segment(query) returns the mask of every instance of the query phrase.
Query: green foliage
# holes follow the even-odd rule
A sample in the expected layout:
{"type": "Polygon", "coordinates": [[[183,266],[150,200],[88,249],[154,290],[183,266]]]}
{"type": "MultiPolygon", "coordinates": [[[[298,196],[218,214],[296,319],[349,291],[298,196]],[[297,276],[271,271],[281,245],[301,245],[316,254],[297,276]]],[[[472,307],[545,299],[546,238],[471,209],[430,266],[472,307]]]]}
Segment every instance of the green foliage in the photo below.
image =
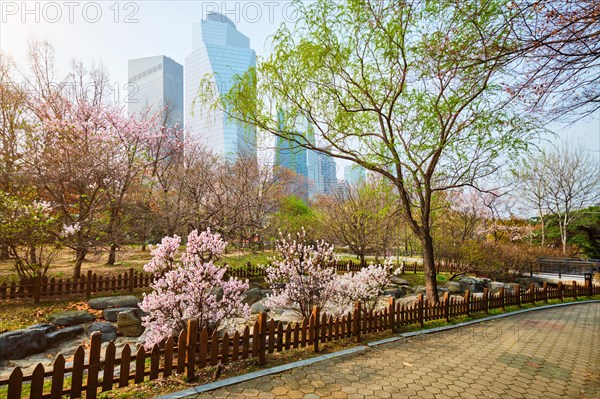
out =
{"type": "Polygon", "coordinates": [[[318,217],[309,205],[302,199],[293,195],[285,197],[280,201],[279,208],[274,217],[278,220],[275,224],[280,229],[283,234],[294,234],[300,231],[304,228],[311,237],[318,222],[318,217]]]}
{"type": "Polygon", "coordinates": [[[60,247],[58,232],[60,228],[57,217],[52,215],[50,204],[43,201],[36,200],[34,194],[30,192],[21,192],[17,196],[0,190],[0,241],[8,246],[10,254],[14,260],[16,270],[21,277],[44,276],[52,260],[60,247]]]}
{"type": "MultiPolygon", "coordinates": [[[[591,206],[584,209],[573,211],[571,217],[573,221],[568,227],[568,243],[573,253],[577,255],[579,254],[587,258],[596,259],[600,258],[600,206],[591,206]]],[[[560,240],[561,236],[557,219],[555,215],[548,215],[546,225],[547,242],[556,247],[560,247],[560,240]]]]}

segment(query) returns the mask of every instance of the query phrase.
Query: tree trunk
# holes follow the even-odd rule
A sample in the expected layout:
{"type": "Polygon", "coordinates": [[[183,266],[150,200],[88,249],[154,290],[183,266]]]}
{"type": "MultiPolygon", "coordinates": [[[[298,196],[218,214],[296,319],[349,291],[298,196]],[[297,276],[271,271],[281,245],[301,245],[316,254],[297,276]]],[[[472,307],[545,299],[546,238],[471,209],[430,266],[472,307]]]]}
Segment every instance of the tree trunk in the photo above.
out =
{"type": "Polygon", "coordinates": [[[111,244],[108,258],[107,265],[115,265],[116,261],[116,251],[118,247],[119,246],[115,243],[111,244]]]}
{"type": "Polygon", "coordinates": [[[75,279],[79,279],[81,276],[81,267],[87,253],[87,249],[83,248],[78,248],[76,251],[76,258],[74,268],[74,273],[73,275],[75,279]]]}
{"type": "Polygon", "coordinates": [[[7,244],[3,244],[1,245],[0,246],[0,261],[4,261],[8,260],[10,255],[9,252],[9,247],[7,244]]]}
{"type": "Polygon", "coordinates": [[[423,257],[427,299],[432,303],[437,303],[439,300],[437,289],[436,270],[434,260],[434,253],[433,240],[431,236],[428,232],[424,232],[419,236],[422,246],[422,253],[423,257]]]}

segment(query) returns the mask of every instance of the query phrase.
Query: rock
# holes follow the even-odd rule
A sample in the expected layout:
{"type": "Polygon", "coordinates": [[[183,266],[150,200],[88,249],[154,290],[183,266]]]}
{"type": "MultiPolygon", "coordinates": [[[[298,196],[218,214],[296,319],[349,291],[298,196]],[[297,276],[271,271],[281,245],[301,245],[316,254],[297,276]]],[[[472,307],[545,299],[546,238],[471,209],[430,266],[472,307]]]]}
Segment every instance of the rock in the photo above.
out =
{"type": "Polygon", "coordinates": [[[402,296],[399,290],[397,289],[387,289],[384,291],[384,295],[390,296],[394,298],[399,298],[402,296]]]}
{"type": "Polygon", "coordinates": [[[217,301],[221,301],[223,297],[223,288],[221,287],[216,287],[212,289],[211,294],[215,295],[217,301]]]}
{"type": "Polygon", "coordinates": [[[302,320],[302,316],[297,313],[297,312],[289,310],[286,310],[274,320],[281,321],[285,324],[299,322],[303,321],[302,320]]]}
{"type": "Polygon", "coordinates": [[[262,289],[261,292],[261,296],[262,294],[263,298],[273,294],[273,290],[269,289],[262,289]]]}
{"type": "Polygon", "coordinates": [[[131,295],[125,296],[103,297],[90,299],[88,303],[91,308],[97,310],[103,310],[107,308],[130,307],[139,307],[140,299],[136,297],[131,295]]]}
{"type": "Polygon", "coordinates": [[[484,288],[485,284],[484,280],[473,277],[461,276],[459,279],[460,286],[463,291],[468,289],[472,293],[482,293],[484,288]]]}
{"type": "Polygon", "coordinates": [[[245,296],[243,300],[243,303],[250,305],[251,305],[257,302],[263,298],[262,291],[258,288],[251,288],[245,292],[245,296]]]}
{"type": "Polygon", "coordinates": [[[266,312],[270,311],[270,308],[266,307],[264,304],[265,299],[261,299],[261,300],[253,304],[250,309],[251,310],[251,314],[257,314],[262,312],[266,312]]]}
{"type": "Polygon", "coordinates": [[[93,332],[102,332],[102,342],[107,342],[115,340],[117,335],[117,329],[112,323],[106,322],[97,322],[92,324],[87,328],[87,332],[90,337],[93,332]]]}
{"type": "Polygon", "coordinates": [[[60,326],[67,326],[76,325],[88,322],[95,320],[94,316],[88,312],[83,310],[76,311],[63,311],[54,313],[49,316],[49,321],[53,324],[60,326]]]}
{"type": "Polygon", "coordinates": [[[25,329],[23,330],[15,330],[0,334],[0,359],[21,359],[30,355],[33,354],[42,352],[46,350],[48,345],[46,336],[42,330],[36,329],[25,329]]]}
{"type": "Polygon", "coordinates": [[[504,288],[505,292],[510,292],[512,287],[508,284],[500,282],[497,282],[493,281],[495,282],[490,282],[489,287],[490,293],[493,295],[499,293],[501,288],[504,288]]]}
{"type": "Polygon", "coordinates": [[[459,282],[451,281],[447,281],[445,285],[449,292],[452,293],[457,294],[455,293],[460,293],[464,290],[461,289],[461,285],[459,282]]]}
{"type": "Polygon", "coordinates": [[[74,338],[84,332],[84,327],[80,325],[75,325],[56,330],[56,331],[48,333],[47,332],[46,337],[48,342],[48,346],[53,346],[60,343],[74,338]]]}
{"type": "Polygon", "coordinates": [[[27,327],[27,329],[40,330],[45,334],[55,331],[57,328],[56,326],[52,324],[45,323],[43,324],[38,324],[31,326],[27,327]]]}
{"type": "Polygon", "coordinates": [[[117,318],[117,325],[119,334],[130,337],[136,337],[140,336],[144,332],[144,328],[141,323],[142,323],[141,317],[142,315],[140,311],[133,309],[129,310],[118,313],[117,318]]]}
{"type": "Polygon", "coordinates": [[[397,276],[392,276],[390,280],[391,283],[398,285],[406,285],[406,286],[410,285],[408,281],[397,276]]]}
{"type": "Polygon", "coordinates": [[[413,287],[413,293],[418,294],[420,293],[421,294],[425,295],[426,293],[426,287],[420,285],[418,286],[413,287]]]}
{"type": "Polygon", "coordinates": [[[398,292],[398,294],[397,298],[406,297],[404,296],[412,295],[414,291],[413,291],[412,287],[408,286],[399,286],[396,291],[398,292]]]}
{"type": "Polygon", "coordinates": [[[105,320],[112,322],[116,322],[117,320],[117,315],[121,312],[127,311],[129,310],[136,309],[138,308],[126,307],[120,307],[118,308],[107,308],[103,310],[103,316],[105,320]]]}

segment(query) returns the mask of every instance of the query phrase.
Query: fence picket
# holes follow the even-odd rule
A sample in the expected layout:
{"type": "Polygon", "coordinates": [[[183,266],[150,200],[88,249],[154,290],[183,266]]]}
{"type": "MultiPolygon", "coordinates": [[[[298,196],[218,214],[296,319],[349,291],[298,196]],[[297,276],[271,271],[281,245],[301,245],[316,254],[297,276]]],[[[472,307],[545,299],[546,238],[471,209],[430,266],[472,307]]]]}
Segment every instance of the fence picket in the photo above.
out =
{"type": "Polygon", "coordinates": [[[103,374],[102,392],[112,390],[114,376],[115,360],[116,348],[114,342],[111,341],[106,348],[105,355],[103,374]]]}

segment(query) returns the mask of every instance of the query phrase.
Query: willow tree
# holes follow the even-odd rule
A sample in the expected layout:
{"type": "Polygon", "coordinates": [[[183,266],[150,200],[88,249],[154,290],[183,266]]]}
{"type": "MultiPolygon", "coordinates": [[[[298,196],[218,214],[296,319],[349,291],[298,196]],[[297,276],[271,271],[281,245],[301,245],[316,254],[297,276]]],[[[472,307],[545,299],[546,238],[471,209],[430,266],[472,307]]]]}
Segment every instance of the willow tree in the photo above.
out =
{"type": "Polygon", "coordinates": [[[202,102],[217,98],[214,104],[236,120],[256,126],[260,130],[291,140],[303,147],[351,161],[391,181],[399,193],[399,204],[407,223],[421,243],[426,279],[427,299],[438,302],[432,233],[432,201],[441,191],[474,185],[498,171],[499,165],[525,148],[530,135],[528,125],[506,101],[505,92],[499,82],[507,63],[504,54],[510,53],[510,38],[508,0],[461,1],[335,0],[319,0],[308,4],[296,1],[298,19],[292,28],[282,24],[273,37],[272,53],[245,74],[236,78],[228,92],[215,97],[215,85],[209,84],[214,78],[206,78],[201,84],[202,102]],[[315,138],[309,137],[296,127],[306,120],[315,128],[315,138]],[[277,116],[279,111],[284,113],[283,123],[277,116]]]}

